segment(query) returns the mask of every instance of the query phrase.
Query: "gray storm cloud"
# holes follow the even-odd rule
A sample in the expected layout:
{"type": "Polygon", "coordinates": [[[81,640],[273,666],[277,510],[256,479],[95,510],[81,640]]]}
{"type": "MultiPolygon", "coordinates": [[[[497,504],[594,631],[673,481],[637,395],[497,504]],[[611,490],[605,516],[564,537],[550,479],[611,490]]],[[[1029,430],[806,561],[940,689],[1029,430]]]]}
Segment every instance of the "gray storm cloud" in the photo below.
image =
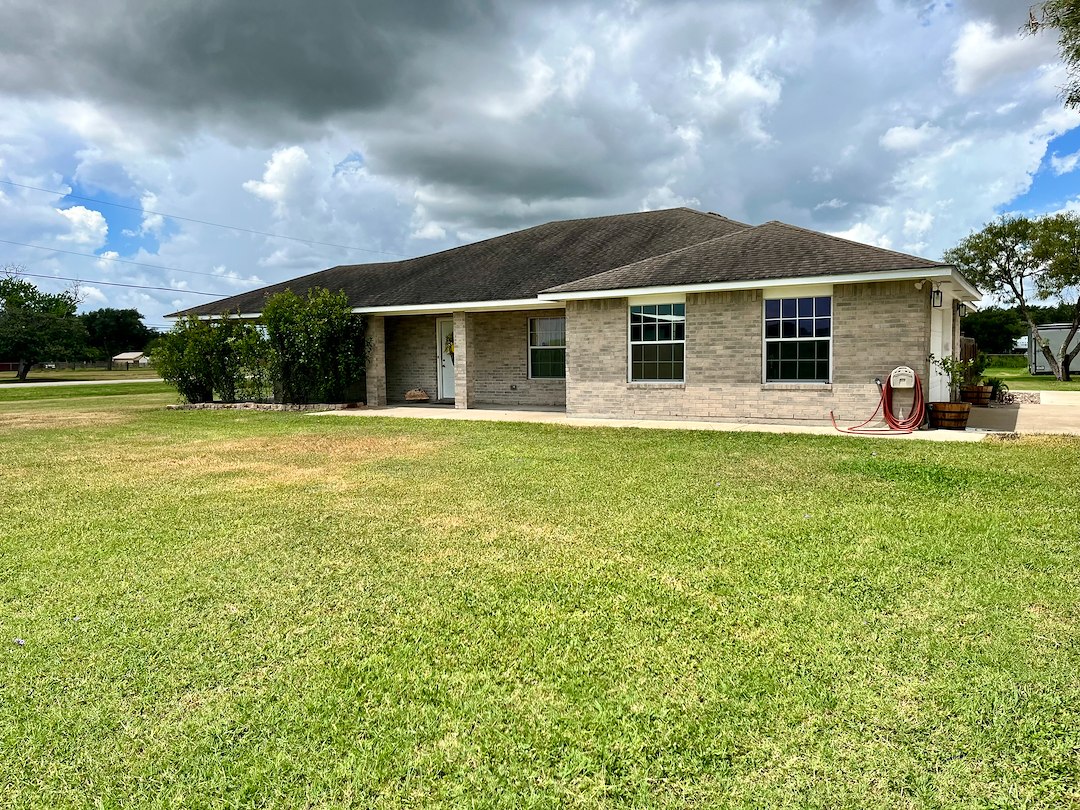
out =
{"type": "MultiPolygon", "coordinates": [[[[0,147],[0,168],[55,187],[65,178],[138,200],[147,191],[162,199],[161,210],[190,211],[197,193],[204,217],[234,222],[238,210],[275,219],[254,226],[412,254],[553,219],[686,204],[756,223],[775,218],[825,230],[848,231],[913,251],[942,249],[1024,188],[1050,139],[1076,122],[1059,116],[1052,43],[1015,42],[1027,5],[995,0],[956,2],[833,0],[814,2],[683,0],[461,0],[377,2],[250,0],[52,0],[0,0],[0,104],[7,135],[0,147]],[[280,179],[259,176],[267,159],[303,147],[280,179]],[[195,166],[199,155],[212,155],[219,165],[195,166]]],[[[217,263],[291,274],[354,257],[314,255],[296,245],[266,244],[253,258],[237,244],[182,232],[161,247],[181,262],[197,245],[217,263]]],[[[53,212],[51,208],[18,218],[10,200],[12,227],[23,221],[28,241],[53,212]]]]}

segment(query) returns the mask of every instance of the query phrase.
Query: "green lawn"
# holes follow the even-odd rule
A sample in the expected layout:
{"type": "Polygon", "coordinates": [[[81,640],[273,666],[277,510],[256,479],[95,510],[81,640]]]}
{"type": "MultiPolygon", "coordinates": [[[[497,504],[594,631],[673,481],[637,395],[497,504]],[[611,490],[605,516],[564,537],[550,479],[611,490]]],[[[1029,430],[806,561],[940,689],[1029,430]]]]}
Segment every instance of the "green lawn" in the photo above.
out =
{"type": "Polygon", "coordinates": [[[171,397],[170,402],[180,401],[175,388],[168,383],[160,382],[133,382],[120,385],[72,385],[38,386],[27,385],[10,388],[0,388],[0,403],[23,401],[44,400],[82,399],[89,397],[126,397],[135,394],[168,393],[171,397]]]}
{"type": "Polygon", "coordinates": [[[1077,547],[1080,440],[1055,438],[958,444],[823,437],[655,431],[245,412],[163,411],[175,394],[130,394],[0,404],[0,806],[22,807],[1066,807],[1080,803],[1080,552],[1077,547]]]}
{"type": "Polygon", "coordinates": [[[1080,372],[1074,373],[1072,381],[1064,382],[1057,380],[1052,374],[1036,375],[1029,375],[1026,365],[1020,368],[999,366],[988,367],[984,372],[984,377],[997,377],[1003,379],[1011,390],[1044,391],[1080,391],[1080,372]]]}

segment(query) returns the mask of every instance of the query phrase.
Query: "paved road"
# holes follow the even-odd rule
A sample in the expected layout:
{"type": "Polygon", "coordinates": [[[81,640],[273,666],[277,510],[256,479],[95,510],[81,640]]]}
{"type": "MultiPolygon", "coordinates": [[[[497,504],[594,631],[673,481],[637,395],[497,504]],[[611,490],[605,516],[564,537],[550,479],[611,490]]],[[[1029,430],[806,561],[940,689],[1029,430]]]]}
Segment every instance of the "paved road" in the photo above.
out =
{"type": "Polygon", "coordinates": [[[69,386],[76,385],[110,385],[136,383],[159,382],[163,381],[159,378],[137,378],[133,379],[105,380],[63,381],[51,381],[16,383],[4,383],[0,384],[0,389],[31,387],[69,386]]]}

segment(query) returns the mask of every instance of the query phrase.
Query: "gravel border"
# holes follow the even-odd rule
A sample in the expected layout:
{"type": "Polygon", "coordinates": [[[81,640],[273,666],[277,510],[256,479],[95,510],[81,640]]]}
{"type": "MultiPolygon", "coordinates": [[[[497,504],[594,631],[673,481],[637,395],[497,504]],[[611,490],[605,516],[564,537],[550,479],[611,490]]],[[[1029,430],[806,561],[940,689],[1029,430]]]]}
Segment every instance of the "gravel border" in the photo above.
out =
{"type": "Polygon", "coordinates": [[[270,411],[327,411],[361,409],[366,408],[363,404],[355,403],[317,404],[319,403],[294,404],[255,403],[247,402],[243,403],[188,403],[167,405],[165,409],[172,410],[247,410],[270,411]]]}
{"type": "Polygon", "coordinates": [[[1006,404],[1041,404],[1041,396],[1039,392],[1023,392],[1013,393],[1009,392],[1002,395],[1000,401],[1006,404]]]}

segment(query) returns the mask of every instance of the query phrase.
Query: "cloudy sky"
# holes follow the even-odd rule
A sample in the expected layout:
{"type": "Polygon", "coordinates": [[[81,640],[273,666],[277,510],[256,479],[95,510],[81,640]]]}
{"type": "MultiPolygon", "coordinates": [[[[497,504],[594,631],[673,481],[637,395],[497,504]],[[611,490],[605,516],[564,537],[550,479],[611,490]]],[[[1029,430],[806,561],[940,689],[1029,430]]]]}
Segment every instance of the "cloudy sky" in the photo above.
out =
{"type": "MultiPolygon", "coordinates": [[[[0,0],[0,265],[17,264],[35,274],[83,279],[84,308],[135,307],[155,326],[172,310],[236,292],[331,266],[417,255],[554,219],[688,205],[754,223],[777,219],[933,258],[1001,211],[1047,212],[1080,205],[1080,113],[1063,109],[1059,91],[1065,80],[1052,36],[1020,37],[1028,3],[1015,0],[821,0],[817,2],[690,0],[321,0],[315,4],[276,0],[0,0]]],[[[43,288],[60,289],[67,282],[36,279],[43,288]]]]}

